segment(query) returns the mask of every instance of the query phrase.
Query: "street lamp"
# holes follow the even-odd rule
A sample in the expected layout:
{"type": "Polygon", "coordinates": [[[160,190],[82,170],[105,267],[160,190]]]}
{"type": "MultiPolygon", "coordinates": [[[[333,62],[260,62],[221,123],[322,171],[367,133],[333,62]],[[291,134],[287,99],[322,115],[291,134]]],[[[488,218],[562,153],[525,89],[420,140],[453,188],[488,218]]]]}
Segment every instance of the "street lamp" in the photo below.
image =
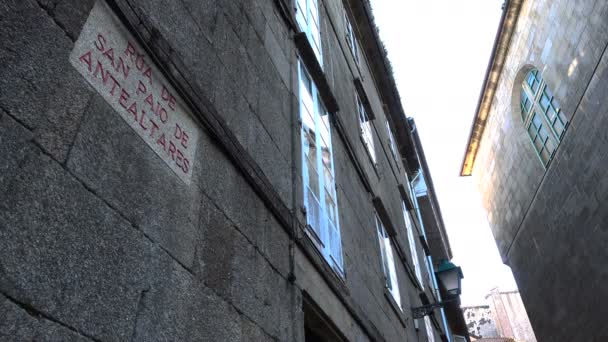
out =
{"type": "Polygon", "coordinates": [[[444,259],[439,266],[436,275],[445,290],[446,290],[448,298],[452,298],[461,294],[461,280],[463,277],[462,271],[460,267],[458,267],[448,260],[444,259]]]}
{"type": "Polygon", "coordinates": [[[446,303],[458,300],[461,293],[461,280],[463,276],[461,268],[449,261],[444,259],[439,266],[437,271],[435,274],[441,286],[447,293],[445,300],[439,302],[412,308],[412,311],[414,319],[418,319],[430,314],[437,308],[444,307],[446,303]]]}

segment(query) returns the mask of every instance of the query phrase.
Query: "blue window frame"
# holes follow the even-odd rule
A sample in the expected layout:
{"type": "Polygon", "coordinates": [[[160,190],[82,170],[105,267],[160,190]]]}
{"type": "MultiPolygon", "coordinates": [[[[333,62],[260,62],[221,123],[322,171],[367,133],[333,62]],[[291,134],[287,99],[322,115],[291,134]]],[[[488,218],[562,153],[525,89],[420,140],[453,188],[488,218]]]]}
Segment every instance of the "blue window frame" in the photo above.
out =
{"type": "Polygon", "coordinates": [[[397,146],[388,121],[386,121],[387,133],[389,140],[389,144],[392,155],[395,160],[397,167],[399,167],[399,159],[398,155],[397,146]]]}
{"type": "Polygon", "coordinates": [[[537,69],[533,69],[527,74],[525,79],[522,83],[520,107],[523,121],[532,143],[544,167],[547,167],[552,159],[559,144],[568,126],[568,120],[562,111],[558,101],[554,97],[551,91],[537,69]]]}
{"type": "Polygon", "coordinates": [[[424,283],[422,277],[421,269],[420,265],[416,246],[416,242],[414,232],[415,228],[409,211],[406,206],[402,200],[402,207],[404,218],[406,225],[407,234],[413,265],[417,279],[424,290],[424,283]]]}
{"type": "Polygon", "coordinates": [[[322,58],[322,54],[320,34],[320,24],[319,17],[318,0],[296,0],[296,19],[301,31],[305,33],[321,66],[323,65],[322,58]]]}
{"type": "Polygon", "coordinates": [[[339,220],[337,200],[329,115],[324,107],[315,85],[303,64],[298,62],[299,78],[300,117],[302,124],[301,134],[302,150],[302,162],[304,201],[308,228],[307,232],[312,236],[317,246],[330,265],[339,273],[344,274],[339,220]]]}
{"type": "Polygon", "coordinates": [[[385,284],[390,293],[397,304],[401,309],[401,301],[399,288],[394,258],[390,238],[377,214],[375,214],[375,220],[379,241],[383,271],[385,278],[385,284]]]}
{"type": "Polygon", "coordinates": [[[355,93],[356,97],[358,116],[359,114],[360,129],[361,137],[366,148],[373,163],[376,164],[376,155],[374,146],[374,142],[372,132],[372,127],[370,118],[358,94],[355,93]]]}
{"type": "Polygon", "coordinates": [[[359,53],[357,40],[354,31],[347,14],[345,10],[344,15],[345,19],[346,35],[346,40],[353,55],[354,60],[357,65],[359,64],[359,53]]]}

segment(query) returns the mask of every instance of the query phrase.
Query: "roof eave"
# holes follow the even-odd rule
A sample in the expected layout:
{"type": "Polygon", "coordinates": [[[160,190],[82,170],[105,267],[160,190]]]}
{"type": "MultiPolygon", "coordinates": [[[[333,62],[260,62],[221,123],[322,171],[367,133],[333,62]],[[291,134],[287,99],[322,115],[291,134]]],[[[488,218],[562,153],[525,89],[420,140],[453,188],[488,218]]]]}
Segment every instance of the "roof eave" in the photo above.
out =
{"type": "Polygon", "coordinates": [[[482,135],[485,128],[490,107],[507,55],[513,33],[515,29],[523,0],[505,0],[503,7],[503,11],[496,36],[480,94],[473,122],[471,128],[460,172],[460,176],[470,176],[472,171],[482,135]]]}

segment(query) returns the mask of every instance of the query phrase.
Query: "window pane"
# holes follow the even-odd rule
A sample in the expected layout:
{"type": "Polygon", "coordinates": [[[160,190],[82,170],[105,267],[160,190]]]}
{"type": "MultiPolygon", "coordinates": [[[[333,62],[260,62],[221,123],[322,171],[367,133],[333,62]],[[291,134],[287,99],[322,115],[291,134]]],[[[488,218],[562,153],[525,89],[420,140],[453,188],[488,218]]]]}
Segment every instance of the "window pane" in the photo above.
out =
{"type": "Polygon", "coordinates": [[[564,128],[564,127],[560,120],[558,118],[553,125],[555,131],[559,138],[563,134],[564,128]]]}
{"type": "MultiPolygon", "coordinates": [[[[386,254],[384,240],[384,230],[376,215],[375,219],[378,235],[380,248],[382,265],[383,269],[383,272],[385,276],[385,278],[388,273],[388,267],[386,259],[386,254]]],[[[387,283],[387,287],[391,285],[387,283]]]]}
{"type": "Polygon", "coordinates": [[[538,81],[534,81],[531,87],[533,91],[534,94],[536,95],[538,91],[540,83],[538,81]]]}
{"type": "Polygon", "coordinates": [[[535,124],[531,124],[528,130],[528,131],[530,138],[534,139],[537,133],[537,128],[533,125],[535,124]]]}
{"type": "Polygon", "coordinates": [[[316,163],[316,151],[317,147],[315,137],[315,133],[312,128],[308,128],[303,130],[304,131],[303,142],[303,152],[308,159],[310,159],[313,164],[312,166],[312,170],[317,170],[316,163]]]}
{"type": "Polygon", "coordinates": [[[307,223],[312,227],[315,234],[320,241],[322,236],[321,233],[321,208],[320,204],[317,199],[310,190],[309,187],[306,192],[307,194],[307,209],[306,213],[307,219],[307,223]]]}
{"type": "Polygon", "coordinates": [[[390,289],[391,294],[400,308],[401,306],[401,302],[400,293],[394,258],[391,245],[390,238],[386,237],[385,240],[387,255],[389,269],[390,289]]]}
{"type": "Polygon", "coordinates": [[[533,70],[528,74],[527,81],[526,81],[531,88],[535,80],[535,76],[536,70],[533,70]]]}
{"type": "Polygon", "coordinates": [[[532,121],[537,128],[540,128],[542,124],[542,121],[540,117],[535,113],[532,119],[532,121]]]}
{"type": "Polygon", "coordinates": [[[361,124],[362,137],[363,137],[366,147],[374,163],[376,162],[376,157],[373,140],[371,126],[369,121],[366,122],[361,124]]]}
{"type": "Polygon", "coordinates": [[[549,134],[549,132],[547,128],[543,125],[542,125],[539,130],[538,133],[542,140],[544,142],[547,138],[549,134]]]}
{"type": "Polygon", "coordinates": [[[412,220],[408,210],[404,203],[402,201],[402,208],[405,222],[406,226],[407,234],[412,261],[417,279],[424,290],[424,284],[422,280],[422,276],[416,247],[416,242],[414,234],[414,228],[412,220]]]}
{"type": "Polygon", "coordinates": [[[541,107],[545,112],[549,106],[550,102],[550,98],[548,97],[547,97],[546,93],[542,92],[544,93],[541,95],[540,103],[541,107]]]}
{"type": "Polygon", "coordinates": [[[335,224],[336,222],[337,224],[336,218],[337,220],[337,211],[336,204],[331,194],[326,190],[325,193],[325,204],[328,218],[335,224]]]}
{"type": "Polygon", "coordinates": [[[557,146],[557,144],[555,140],[551,137],[546,141],[545,148],[550,156],[551,155],[552,155],[555,150],[557,146]]]}
{"type": "Polygon", "coordinates": [[[547,149],[543,149],[540,154],[541,159],[545,162],[545,164],[549,161],[550,157],[550,155],[547,149]]]}
{"type": "Polygon", "coordinates": [[[534,140],[534,145],[537,151],[541,151],[542,147],[543,149],[544,142],[540,137],[536,136],[534,140]]]}
{"type": "Polygon", "coordinates": [[[551,122],[553,122],[556,116],[556,113],[553,107],[551,106],[549,106],[549,107],[546,113],[547,113],[548,120],[551,122]]]}
{"type": "Polygon", "coordinates": [[[546,86],[545,86],[543,91],[546,96],[550,99],[554,96],[553,95],[549,88],[546,86]]]}

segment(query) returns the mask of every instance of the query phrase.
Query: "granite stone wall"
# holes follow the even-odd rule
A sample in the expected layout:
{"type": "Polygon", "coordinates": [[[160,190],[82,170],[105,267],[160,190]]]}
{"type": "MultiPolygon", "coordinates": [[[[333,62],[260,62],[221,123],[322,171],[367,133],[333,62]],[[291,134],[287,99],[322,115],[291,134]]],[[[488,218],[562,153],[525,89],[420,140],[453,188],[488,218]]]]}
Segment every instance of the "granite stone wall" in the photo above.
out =
{"type": "MultiPolygon", "coordinates": [[[[395,253],[403,311],[395,307],[387,297],[374,222],[372,198],[380,198],[396,231],[394,249],[409,251],[397,185],[405,183],[405,166],[390,155],[382,102],[367,64],[355,65],[345,40],[343,5],[339,2],[319,0],[326,76],[338,102],[342,134],[332,120],[332,137],[345,269],[343,280],[333,273],[306,240],[302,204],[297,76],[297,52],[293,39],[294,30],[282,11],[284,1],[158,1],[126,0],[108,1],[109,9],[146,52],[191,111],[198,135],[190,183],[183,182],[82,75],[70,63],[69,57],[95,1],[8,0],[0,3],[0,318],[0,340],[97,341],[195,340],[200,341],[304,341],[303,295],[317,303],[344,337],[350,341],[426,339],[425,329],[416,329],[409,308],[421,304],[408,253],[395,253]],[[372,166],[359,135],[353,80],[361,77],[376,118],[373,123],[378,163],[372,166]],[[373,188],[370,194],[354,164],[363,169],[373,188]]],[[[428,297],[434,296],[428,284],[424,284],[428,297]]]]}
{"type": "Polygon", "coordinates": [[[608,332],[599,315],[599,306],[590,304],[608,300],[608,292],[603,285],[608,278],[605,265],[608,257],[604,244],[608,222],[608,211],[603,203],[607,194],[605,171],[608,161],[606,131],[607,60],[606,49],[608,41],[608,4],[604,1],[524,1],[517,23],[503,71],[500,78],[473,171],[503,261],[511,266],[535,332],[540,341],[599,341],[607,338],[608,332]],[[538,158],[522,123],[519,108],[519,91],[524,75],[533,67],[537,68],[561,105],[563,111],[571,122],[550,165],[545,169],[538,158]]]}

